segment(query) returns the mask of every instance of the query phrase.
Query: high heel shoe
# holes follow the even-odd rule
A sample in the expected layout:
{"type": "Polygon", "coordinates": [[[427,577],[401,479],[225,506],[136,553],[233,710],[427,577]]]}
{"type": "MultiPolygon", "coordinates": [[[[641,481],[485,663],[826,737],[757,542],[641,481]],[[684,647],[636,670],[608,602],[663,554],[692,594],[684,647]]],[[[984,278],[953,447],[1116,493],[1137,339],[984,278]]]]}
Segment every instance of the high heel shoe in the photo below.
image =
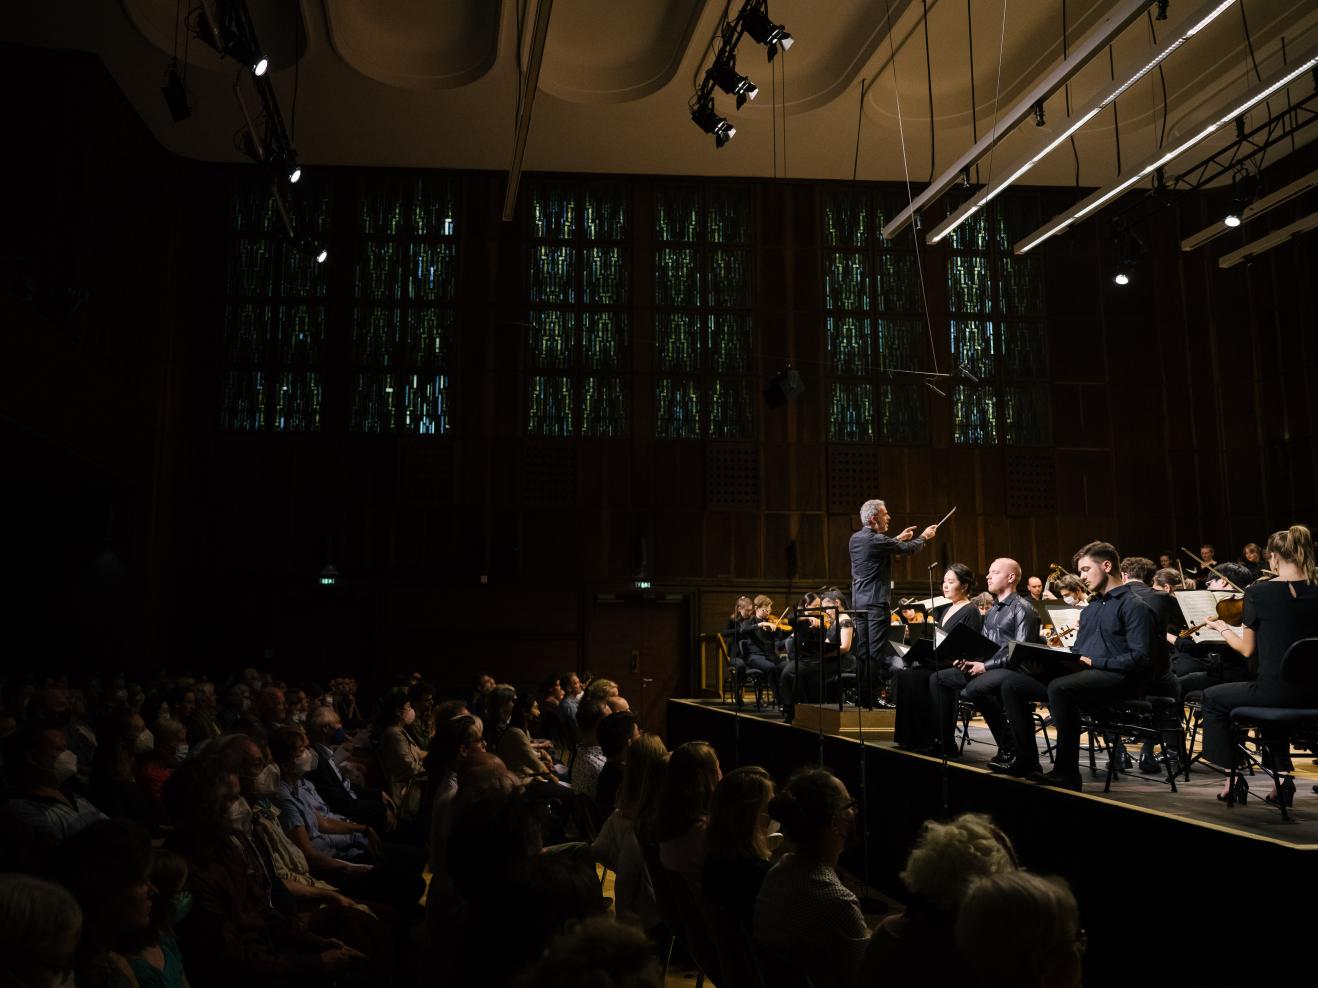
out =
{"type": "Polygon", "coordinates": [[[1296,788],[1293,778],[1287,777],[1277,792],[1263,796],[1266,802],[1275,806],[1292,807],[1296,788]]]}
{"type": "Polygon", "coordinates": [[[1228,794],[1221,793],[1215,794],[1218,801],[1245,804],[1248,798],[1248,782],[1242,777],[1238,777],[1233,788],[1233,792],[1228,794]]]}

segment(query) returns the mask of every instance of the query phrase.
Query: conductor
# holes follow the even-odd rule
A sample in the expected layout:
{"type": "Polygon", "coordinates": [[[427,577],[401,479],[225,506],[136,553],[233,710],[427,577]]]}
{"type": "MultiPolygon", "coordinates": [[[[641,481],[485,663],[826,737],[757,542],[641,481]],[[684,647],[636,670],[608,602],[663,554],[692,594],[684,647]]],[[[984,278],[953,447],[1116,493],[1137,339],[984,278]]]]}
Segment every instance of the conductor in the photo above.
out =
{"type": "Polygon", "coordinates": [[[856,628],[856,644],[853,650],[867,668],[860,679],[867,684],[877,672],[885,683],[904,663],[893,653],[880,659],[889,623],[892,555],[917,553],[936,533],[937,525],[930,525],[916,538],[914,525],[907,527],[893,538],[885,534],[891,517],[882,500],[874,499],[865,502],[860,509],[861,528],[850,537],[849,546],[852,574],[852,614],[856,628]]]}

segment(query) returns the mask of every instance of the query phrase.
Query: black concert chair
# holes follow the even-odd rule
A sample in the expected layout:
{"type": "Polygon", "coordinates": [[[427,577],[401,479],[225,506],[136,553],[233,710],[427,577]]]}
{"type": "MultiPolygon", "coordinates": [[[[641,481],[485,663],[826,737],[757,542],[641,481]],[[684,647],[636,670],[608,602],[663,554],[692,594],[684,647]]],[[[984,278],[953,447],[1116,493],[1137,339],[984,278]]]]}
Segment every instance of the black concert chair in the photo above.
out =
{"type": "MultiPolygon", "coordinates": [[[[744,639],[737,642],[739,657],[744,664],[743,679],[745,684],[750,686],[754,693],[757,712],[762,709],[764,690],[766,683],[766,674],[763,670],[751,668],[749,664],[750,652],[750,643],[744,639]]],[[[734,687],[736,694],[736,703],[739,708],[742,704],[742,686],[739,682],[734,687]]]]}
{"type": "MultiPolygon", "coordinates": [[[[712,954],[716,957],[716,952],[711,943],[698,945],[692,942],[691,933],[683,913],[683,904],[674,894],[674,885],[669,879],[670,871],[663,867],[660,860],[658,844],[652,837],[637,835],[644,862],[655,896],[657,911],[671,938],[664,957],[663,972],[666,978],[674,944],[679,941],[697,967],[696,988],[703,986],[706,975],[706,963],[712,954]]],[[[708,970],[712,980],[718,977],[717,966],[708,970]]],[[[678,882],[685,884],[680,875],[674,875],[678,882]]]]}
{"type": "MultiPolygon", "coordinates": [[[[1256,765],[1273,780],[1282,798],[1277,801],[1284,821],[1291,820],[1287,809],[1288,793],[1295,792],[1292,772],[1275,768],[1276,759],[1288,757],[1291,744],[1297,740],[1318,744],[1318,702],[1311,706],[1290,708],[1254,706],[1236,707],[1231,713],[1230,723],[1236,743],[1251,769],[1256,765]],[[1259,751],[1263,757],[1257,757],[1246,747],[1250,731],[1257,733],[1259,751]]],[[[1284,681],[1314,696],[1318,696],[1318,638],[1306,638],[1292,644],[1282,659],[1281,676],[1284,681]]],[[[1228,805],[1233,805],[1239,769],[1233,766],[1230,775],[1228,805]]]]}
{"type": "Polygon", "coordinates": [[[722,979],[719,983],[719,988],[765,988],[750,934],[734,915],[702,896],[701,903],[708,929],[716,946],[722,979]]]}
{"type": "MultiPolygon", "coordinates": [[[[1159,758],[1167,772],[1166,777],[1155,780],[1168,785],[1173,793],[1177,791],[1176,778],[1179,768],[1187,763],[1185,736],[1178,711],[1179,703],[1176,698],[1147,695],[1137,699],[1113,700],[1096,707],[1088,714],[1091,733],[1103,739],[1109,753],[1104,792],[1109,792],[1113,780],[1126,773],[1128,754],[1125,746],[1127,742],[1138,743],[1153,742],[1160,748],[1159,758]]],[[[1091,771],[1094,767],[1094,751],[1091,743],[1091,771]]]]}

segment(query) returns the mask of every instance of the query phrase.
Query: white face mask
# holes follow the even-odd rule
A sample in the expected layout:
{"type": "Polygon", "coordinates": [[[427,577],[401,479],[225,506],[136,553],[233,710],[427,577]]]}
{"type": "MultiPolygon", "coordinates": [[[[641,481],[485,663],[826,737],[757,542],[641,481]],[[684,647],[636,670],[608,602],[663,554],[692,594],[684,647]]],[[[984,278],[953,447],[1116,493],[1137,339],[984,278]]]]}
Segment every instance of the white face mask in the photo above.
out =
{"type": "Polygon", "coordinates": [[[1072,595],[1068,594],[1063,594],[1063,600],[1066,604],[1074,606],[1077,602],[1077,598],[1072,595]]]}
{"type": "Polygon", "coordinates": [[[227,817],[227,821],[231,829],[246,834],[250,834],[252,830],[252,821],[253,813],[250,806],[244,798],[240,797],[230,806],[227,817]]]}
{"type": "Polygon", "coordinates": [[[66,749],[55,758],[51,769],[56,781],[57,787],[62,785],[76,774],[78,766],[76,754],[72,751],[66,749]]]}
{"type": "Polygon", "coordinates": [[[271,795],[277,791],[281,777],[278,767],[273,764],[266,764],[253,780],[253,792],[257,795],[271,795]]]}
{"type": "Polygon", "coordinates": [[[152,750],[154,746],[154,736],[150,730],[144,730],[135,737],[133,746],[135,754],[143,754],[152,750]]]}
{"type": "Polygon", "coordinates": [[[300,775],[304,775],[314,770],[317,764],[318,760],[314,751],[308,749],[303,751],[294,759],[293,764],[300,775]]]}
{"type": "Polygon", "coordinates": [[[176,759],[181,762],[188,757],[189,749],[189,744],[183,743],[176,747],[176,759]]]}
{"type": "Polygon", "coordinates": [[[299,724],[304,723],[307,718],[307,713],[300,711],[292,713],[292,721],[299,724]]]}

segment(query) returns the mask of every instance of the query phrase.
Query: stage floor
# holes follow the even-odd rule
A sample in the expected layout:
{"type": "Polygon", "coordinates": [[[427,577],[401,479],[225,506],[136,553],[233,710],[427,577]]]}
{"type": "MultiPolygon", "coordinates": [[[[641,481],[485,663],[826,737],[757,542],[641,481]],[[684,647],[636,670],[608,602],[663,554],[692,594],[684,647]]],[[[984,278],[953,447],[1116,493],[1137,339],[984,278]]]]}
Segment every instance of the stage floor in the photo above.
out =
{"type": "MultiPolygon", "coordinates": [[[[1136,769],[1113,780],[1110,793],[1103,793],[1107,753],[1097,752],[1097,778],[1084,767],[1084,793],[1064,793],[1075,798],[1099,800],[1192,825],[1217,829],[1242,837],[1281,844],[1291,848],[1318,851],[1318,795],[1312,788],[1318,780],[1318,767],[1301,753],[1295,757],[1297,791],[1290,822],[1283,821],[1279,809],[1263,802],[1262,795],[1272,790],[1269,779],[1261,773],[1247,778],[1252,792],[1246,804],[1229,807],[1215,798],[1222,785],[1222,776],[1200,765],[1192,766],[1188,783],[1180,774],[1175,793],[1161,780],[1166,776],[1144,776],[1136,769]]],[[[948,771],[993,775],[985,766],[997,750],[982,720],[971,721],[970,738],[960,758],[948,762],[948,771]]],[[[738,716],[770,723],[782,730],[801,734],[812,733],[782,722],[778,710],[755,711],[752,698],[738,716]]],[[[671,701],[701,706],[731,718],[737,716],[731,704],[712,699],[671,701]]],[[[905,751],[888,742],[867,741],[863,742],[936,767],[941,760],[905,751]]],[[[994,776],[1003,785],[1037,788],[1036,784],[1003,776],[994,776]]],[[[754,750],[739,751],[740,764],[754,764],[754,750]]],[[[1041,763],[1047,768],[1049,764],[1040,738],[1041,763]]],[[[1138,763],[1139,750],[1131,747],[1132,758],[1138,763]]],[[[1082,764],[1086,764],[1086,752],[1081,749],[1082,764]]],[[[830,735],[838,740],[858,741],[830,735]]]]}

